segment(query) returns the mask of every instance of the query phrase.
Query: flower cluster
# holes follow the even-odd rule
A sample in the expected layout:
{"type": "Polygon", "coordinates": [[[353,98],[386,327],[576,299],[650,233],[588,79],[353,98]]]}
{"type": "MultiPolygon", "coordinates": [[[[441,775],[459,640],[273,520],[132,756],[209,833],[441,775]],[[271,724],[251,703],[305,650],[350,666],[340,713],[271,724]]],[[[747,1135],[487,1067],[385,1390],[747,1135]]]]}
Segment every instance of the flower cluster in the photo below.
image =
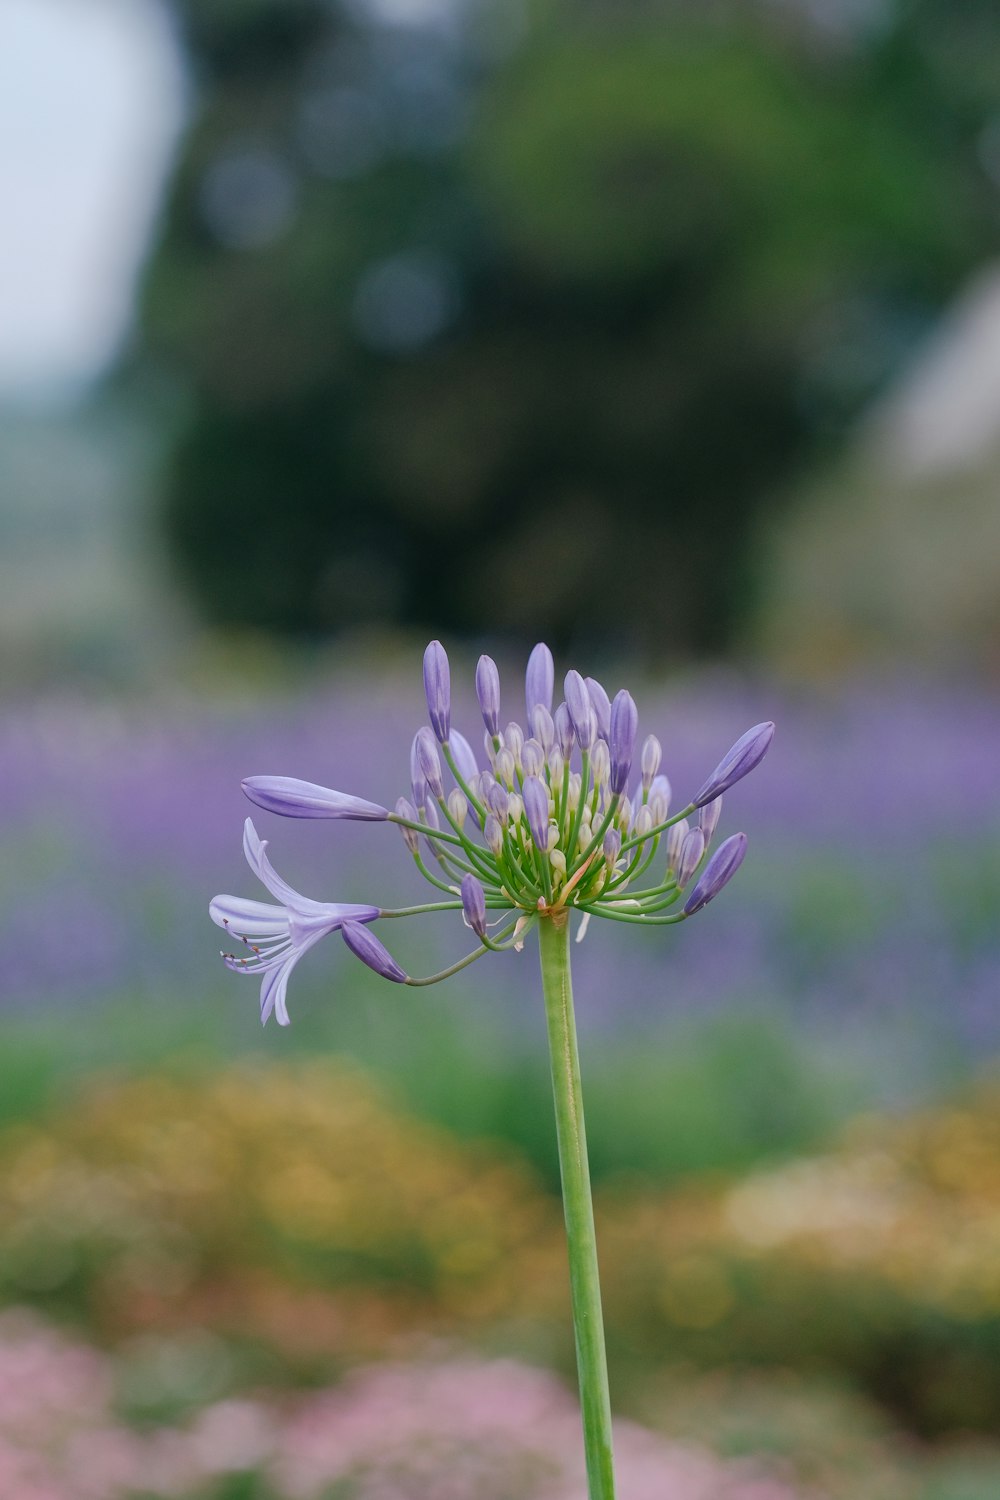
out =
{"type": "Polygon", "coordinates": [[[451,725],[450,669],[445,649],[433,640],[423,656],[429,724],[415,734],[410,759],[412,801],[402,796],[391,811],[380,804],[297,779],[267,775],[249,777],[242,785],[251,802],[280,816],[391,822],[398,826],[421,875],[448,899],[398,910],[316,902],[297,893],[275,872],[250,819],[246,822],[244,846],[248,862],[277,905],[220,895],[211,903],[211,918],[241,942],[246,952],[223,954],[229,967],[261,977],[261,1016],[287,1024],[286,993],[289,975],[299,957],[321,938],[338,930],[352,953],[387,980],[416,986],[439,981],[487,953],[520,946],[533,922],[579,912],[582,932],[591,916],[650,926],[679,922],[704,908],[734,875],[745,855],[746,835],[735,833],[709,855],[725,791],[761,762],[775,730],[770,721],[751,728],[737,741],[688,804],[671,813],[671,785],[660,769],[662,749],[655,735],[646,736],[636,757],[638,717],[634,699],[623,689],[611,700],[600,683],[571,669],[564,681],[565,700],[554,707],[554,663],[548,647],[539,643],[530,654],[525,679],[526,729],[514,720],[501,729],[500,678],[493,659],[482,655],[476,670],[476,693],[485,728],[483,765],[467,739],[451,725]],[[426,979],[409,976],[369,927],[376,919],[458,909],[480,944],[456,964],[426,979]],[[641,886],[663,843],[663,866],[641,886]]]}

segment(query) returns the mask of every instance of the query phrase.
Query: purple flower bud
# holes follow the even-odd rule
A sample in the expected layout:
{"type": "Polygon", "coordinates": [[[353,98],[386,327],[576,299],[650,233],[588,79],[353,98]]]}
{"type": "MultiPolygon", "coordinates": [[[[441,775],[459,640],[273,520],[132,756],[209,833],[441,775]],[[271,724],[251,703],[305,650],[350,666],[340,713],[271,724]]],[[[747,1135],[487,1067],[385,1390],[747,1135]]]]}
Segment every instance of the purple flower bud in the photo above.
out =
{"type": "Polygon", "coordinates": [[[499,855],[503,845],[503,833],[500,822],[491,812],[486,818],[483,831],[484,841],[494,855],[499,855]]]}
{"type": "Polygon", "coordinates": [[[756,767],[766,754],[774,734],[775,725],[769,721],[752,727],[740,737],[704,784],[694,800],[693,805],[698,808],[720,795],[756,767]]]}
{"type": "Polygon", "coordinates": [[[558,707],[554,716],[554,726],[560,749],[564,761],[569,762],[575,741],[575,732],[567,703],[563,702],[558,707]]]}
{"type": "Polygon", "coordinates": [[[689,830],[689,825],[687,819],[682,819],[671,826],[667,833],[666,845],[667,867],[668,872],[676,875],[680,859],[680,853],[689,830]]]}
{"type": "Polygon", "coordinates": [[[603,842],[603,854],[609,865],[614,865],[619,855],[622,842],[622,836],[618,829],[611,827],[606,832],[603,842]]]}
{"type": "Polygon", "coordinates": [[[493,742],[493,738],[487,730],[484,734],[484,747],[490,766],[495,768],[497,750],[493,742]]]}
{"type": "Polygon", "coordinates": [[[677,871],[677,883],[682,888],[689,882],[702,858],[705,850],[705,840],[700,828],[695,827],[686,834],[681,848],[677,871]]]}
{"type": "Polygon", "coordinates": [[[428,791],[427,782],[420,765],[419,750],[419,732],[414,738],[411,745],[410,760],[410,773],[414,802],[417,808],[423,809],[427,802],[428,791]]]}
{"type": "Polygon", "coordinates": [[[488,808],[502,824],[506,824],[509,814],[509,795],[507,789],[498,782],[494,781],[493,785],[486,791],[486,803],[488,808]]]}
{"type": "Polygon", "coordinates": [[[443,784],[441,763],[437,745],[430,729],[425,726],[418,731],[416,737],[416,751],[419,768],[433,797],[440,799],[443,795],[443,784]]]}
{"type": "Polygon", "coordinates": [[[747,845],[746,835],[741,832],[731,836],[722,843],[710,860],[684,906],[684,915],[692,915],[713,900],[736,872],[744,859],[747,845]]]}
{"type": "Polygon", "coordinates": [[[470,928],[482,941],[486,934],[486,909],[484,888],[476,876],[471,873],[466,873],[461,882],[461,896],[464,914],[470,928]]]}
{"type": "Polygon", "coordinates": [[[476,692],[487,733],[492,737],[499,733],[500,690],[500,682],[498,669],[494,661],[488,655],[481,655],[476,670],[476,692]]]}
{"type": "Polygon", "coordinates": [[[564,684],[567,706],[577,740],[582,750],[589,751],[596,736],[596,719],[590,695],[585,682],[579,672],[571,670],[567,673],[564,684]]]}
{"type": "Polygon", "coordinates": [[[343,819],[365,821],[385,820],[389,815],[388,810],[380,805],[331,789],[297,779],[277,776],[252,776],[242,781],[242,789],[249,800],[264,809],[287,817],[343,819]]]}
{"type": "Polygon", "coordinates": [[[450,728],[450,672],[447,654],[439,641],[433,639],[426,648],[423,660],[423,676],[430,723],[436,737],[442,744],[448,740],[450,728]]]}
{"type": "Polygon", "coordinates": [[[345,942],[351,951],[363,962],[384,978],[397,983],[406,983],[408,977],[378,938],[365,926],[357,922],[348,920],[342,924],[341,931],[345,942]]]}
{"type": "Polygon", "coordinates": [[[458,730],[452,730],[450,738],[450,747],[458,770],[466,785],[471,787],[479,774],[479,770],[475,755],[467,739],[458,730]]]}
{"type": "Polygon", "coordinates": [[[526,709],[529,725],[533,709],[539,704],[551,711],[554,682],[554,665],[551,652],[545,643],[538,643],[531,652],[526,669],[525,686],[526,709]]]}
{"type": "Polygon", "coordinates": [[[555,727],[551,712],[542,704],[538,704],[534,708],[529,719],[529,723],[535,739],[540,743],[546,758],[555,743],[555,727]]]}
{"type": "Polygon", "coordinates": [[[538,777],[527,777],[524,782],[522,789],[524,807],[532,838],[537,848],[543,852],[547,851],[549,816],[549,793],[544,783],[538,777]]]}
{"type": "MultiPolygon", "coordinates": [[[[403,796],[396,801],[395,811],[398,816],[412,822],[418,822],[416,810],[403,796]]],[[[416,854],[419,848],[419,835],[414,829],[402,826],[401,831],[406,845],[410,852],[416,854]]]]}
{"type": "Polygon", "coordinates": [[[597,735],[606,740],[610,740],[611,726],[611,705],[608,694],[600,682],[588,676],[585,680],[594,711],[597,725],[597,735]]]}
{"type": "Polygon", "coordinates": [[[659,769],[662,756],[662,748],[659,740],[655,735],[649,734],[643,743],[641,754],[642,787],[648,792],[659,769]]]}
{"type": "Polygon", "coordinates": [[[611,792],[620,795],[625,789],[630,773],[638,723],[637,708],[631,696],[624,688],[617,694],[610,711],[611,792]]]}
{"type": "Polygon", "coordinates": [[[704,835],[706,847],[710,843],[718,824],[722,808],[722,797],[720,796],[701,806],[698,816],[698,824],[704,835]]]}
{"type": "Polygon", "coordinates": [[[545,764],[545,754],[539,742],[533,738],[525,741],[521,754],[521,764],[524,775],[541,777],[545,764]]]}

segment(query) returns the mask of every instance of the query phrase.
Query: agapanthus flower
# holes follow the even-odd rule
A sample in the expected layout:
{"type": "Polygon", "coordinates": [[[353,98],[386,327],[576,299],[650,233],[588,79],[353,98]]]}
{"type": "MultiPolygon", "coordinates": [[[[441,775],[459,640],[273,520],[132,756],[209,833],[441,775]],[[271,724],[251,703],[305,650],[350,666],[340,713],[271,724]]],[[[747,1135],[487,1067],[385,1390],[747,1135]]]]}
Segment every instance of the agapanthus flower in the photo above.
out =
{"type": "Polygon", "coordinates": [[[294,963],[321,938],[340,929],[351,951],[376,972],[396,983],[427,984],[492,951],[522,945],[528,927],[562,911],[652,926],[680,922],[709,903],[737,869],[745,850],[745,835],[730,839],[709,858],[725,791],[761,761],[772,739],[774,724],[759,724],[739,738],[689,804],[670,813],[671,783],[659,770],[663,751],[655,734],[647,735],[637,760],[638,713],[632,696],[623,689],[611,700],[600,683],[571,670],[564,679],[565,699],[553,708],[553,655],[543,643],[533,649],[524,679],[528,726],[510,720],[501,732],[500,672],[488,656],[477,664],[475,690],[486,733],[482,757],[453,725],[450,668],[444,646],[433,640],[424,655],[423,674],[430,724],[417,729],[410,753],[411,800],[400,796],[391,812],[379,802],[282,775],[255,775],[242,782],[248,798],[267,811],[291,817],[396,823],[421,875],[445,898],[398,911],[314,901],[297,893],[275,873],[250,822],[244,843],[252,869],[281,904],[275,906],[228,896],[215,898],[210,913],[250,951],[226,955],[230,967],[262,977],[261,1014],[287,1022],[286,987],[294,963]],[[378,919],[449,910],[459,911],[481,945],[440,974],[421,979],[410,977],[368,926],[378,919]],[[640,880],[662,858],[660,873],[640,880]]]}

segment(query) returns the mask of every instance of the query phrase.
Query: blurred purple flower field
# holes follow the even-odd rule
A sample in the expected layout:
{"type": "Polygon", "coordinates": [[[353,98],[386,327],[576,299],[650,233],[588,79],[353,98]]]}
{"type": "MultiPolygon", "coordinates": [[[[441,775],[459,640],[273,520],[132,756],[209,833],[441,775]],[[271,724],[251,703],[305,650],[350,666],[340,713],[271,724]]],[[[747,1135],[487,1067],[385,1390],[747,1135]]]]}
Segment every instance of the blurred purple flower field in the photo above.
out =
{"type": "MultiPolygon", "coordinates": [[[[835,700],[789,702],[769,691],[718,682],[701,691],[648,692],[639,699],[643,726],[660,734],[676,799],[687,797],[746,723],[766,712],[779,722],[778,738],[766,765],[727,796],[720,833],[745,828],[751,840],[747,863],[723,902],[682,930],[650,937],[592,925],[577,971],[584,1028],[622,1032],[661,1016],[749,1005],[791,1014],[842,1037],[860,1020],[870,1046],[902,1034],[920,1067],[918,1037],[956,1059],[978,1056],[1000,1042],[1000,939],[987,918],[1000,884],[996,748],[1000,741],[1000,705],[938,689],[864,687],[835,700]]],[[[278,769],[391,803],[406,784],[410,726],[421,716],[419,682],[339,680],[313,692],[252,707],[88,706],[68,700],[43,702],[9,711],[0,730],[0,806],[5,854],[0,880],[5,1006],[20,1009],[121,997],[203,1005],[208,994],[255,1011],[251,989],[221,972],[205,907],[217,889],[259,896],[241,858],[241,775],[278,769]]],[[[417,882],[396,832],[388,827],[297,825],[260,815],[258,823],[284,873],[324,900],[411,900],[417,882]]],[[[524,957],[509,956],[454,984],[457,991],[521,1022],[534,985],[524,957]]],[[[292,1018],[364,984],[337,944],[328,944],[303,965],[292,995],[292,1018]]],[[[445,920],[413,938],[435,948],[403,959],[451,959],[463,950],[461,929],[445,920]]],[[[479,743],[472,685],[456,721],[479,743]]],[[[402,950],[411,934],[392,935],[402,950]]]]}

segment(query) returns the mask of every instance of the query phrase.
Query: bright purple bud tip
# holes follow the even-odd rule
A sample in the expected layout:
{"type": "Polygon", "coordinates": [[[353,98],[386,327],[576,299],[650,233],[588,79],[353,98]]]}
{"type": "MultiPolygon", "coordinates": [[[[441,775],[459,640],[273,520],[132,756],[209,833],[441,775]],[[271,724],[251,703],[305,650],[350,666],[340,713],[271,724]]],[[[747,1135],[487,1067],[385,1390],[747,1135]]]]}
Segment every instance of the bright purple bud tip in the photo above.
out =
{"type": "Polygon", "coordinates": [[[546,710],[551,711],[554,685],[554,664],[552,654],[548,646],[543,643],[538,643],[531,652],[527,666],[525,681],[526,714],[529,725],[531,724],[533,711],[540,703],[546,710]]]}
{"type": "Polygon", "coordinates": [[[499,735],[500,701],[500,682],[498,669],[494,661],[488,655],[481,655],[476,670],[476,691],[486,730],[492,736],[499,735]]]}
{"type": "Polygon", "coordinates": [[[747,845],[746,835],[741,832],[726,839],[711,858],[687,900],[684,907],[684,915],[691,915],[702,909],[719,893],[737,871],[745,856],[747,845]]]}
{"type": "Polygon", "coordinates": [[[532,838],[537,848],[544,853],[547,849],[549,818],[549,793],[545,784],[537,777],[530,776],[525,779],[522,789],[524,808],[532,838]]]}
{"type": "Polygon", "coordinates": [[[430,724],[439,742],[444,743],[448,740],[450,729],[450,672],[447,654],[439,641],[433,639],[426,648],[423,660],[423,677],[430,724]]]}
{"type": "Polygon", "coordinates": [[[612,794],[620,794],[625,790],[630,773],[638,725],[638,716],[636,706],[630,694],[624,689],[617,694],[610,711],[610,738],[609,743],[611,762],[610,783],[612,794]]]}
{"type": "Polygon", "coordinates": [[[482,940],[486,934],[486,909],[484,887],[474,874],[466,873],[461,881],[461,895],[464,914],[471,930],[482,940]]]}
{"type": "Polygon", "coordinates": [[[769,748],[775,729],[774,723],[769,721],[747,730],[732,747],[700,790],[692,805],[699,807],[713,800],[754,769],[761,761],[769,748]]]}
{"type": "Polygon", "coordinates": [[[366,927],[355,921],[345,921],[342,925],[341,930],[345,943],[359,959],[381,976],[395,983],[406,983],[408,976],[377,937],[366,927]]]}
{"type": "Polygon", "coordinates": [[[388,810],[380,805],[331,789],[297,779],[277,776],[253,776],[243,780],[242,789],[249,800],[264,809],[283,816],[301,818],[324,818],[369,821],[385,820],[389,815],[388,810]]]}

